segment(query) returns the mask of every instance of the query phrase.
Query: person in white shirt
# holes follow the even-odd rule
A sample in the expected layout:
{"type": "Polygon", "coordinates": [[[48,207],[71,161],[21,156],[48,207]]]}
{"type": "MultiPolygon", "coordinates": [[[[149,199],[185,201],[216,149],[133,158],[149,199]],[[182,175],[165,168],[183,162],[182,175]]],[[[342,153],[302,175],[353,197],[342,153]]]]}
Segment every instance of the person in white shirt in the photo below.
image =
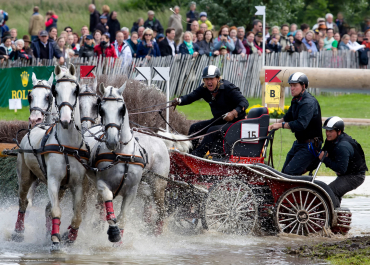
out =
{"type": "Polygon", "coordinates": [[[122,27],[121,30],[122,34],[123,32],[124,37],[124,41],[128,40],[129,38],[130,40],[130,33],[128,28],[126,27],[122,27]]]}
{"type": "Polygon", "coordinates": [[[350,50],[355,51],[359,50],[360,49],[365,48],[365,45],[360,45],[357,41],[357,35],[356,33],[352,33],[350,36],[350,40],[348,41],[347,46],[348,46],[350,50]]]}
{"type": "Polygon", "coordinates": [[[166,38],[165,38],[161,41],[158,44],[160,50],[161,56],[168,56],[170,55],[175,56],[176,52],[175,37],[175,29],[173,28],[167,28],[166,32],[166,38]]]}
{"type": "Polygon", "coordinates": [[[132,60],[132,55],[130,46],[124,41],[124,34],[120,31],[116,33],[116,40],[113,44],[118,58],[123,58],[123,65],[127,65],[131,64],[132,60]]]}
{"type": "Polygon", "coordinates": [[[326,14],[325,19],[326,17],[326,25],[329,30],[330,28],[334,30],[334,33],[338,33],[339,31],[338,27],[334,21],[333,23],[333,15],[331,13],[327,13],[329,14],[326,14]]]}

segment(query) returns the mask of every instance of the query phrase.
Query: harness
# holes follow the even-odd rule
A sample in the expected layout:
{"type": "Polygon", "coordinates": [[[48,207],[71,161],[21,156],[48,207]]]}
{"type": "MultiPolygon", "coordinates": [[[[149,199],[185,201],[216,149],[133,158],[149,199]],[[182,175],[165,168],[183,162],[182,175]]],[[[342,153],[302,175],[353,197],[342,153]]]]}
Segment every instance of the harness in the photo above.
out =
{"type": "MultiPolygon", "coordinates": [[[[89,121],[94,124],[96,124],[96,120],[97,116],[95,119],[91,117],[82,117],[81,120],[81,122],[88,121],[89,121]]],[[[83,93],[79,93],[80,98],[81,97],[86,96],[91,96],[98,97],[96,93],[90,92],[81,92],[83,93]]]]}
{"type": "MultiPolygon", "coordinates": [[[[30,107],[30,113],[35,110],[38,111],[40,111],[43,115],[43,122],[45,122],[45,115],[49,115],[53,113],[50,113],[50,109],[52,105],[52,94],[50,97],[49,95],[48,106],[46,110],[44,110],[39,107],[30,107]]],[[[51,90],[51,87],[43,85],[36,85],[31,89],[40,88],[44,88],[50,90],[51,90]]],[[[28,94],[28,100],[30,106],[31,104],[31,99],[32,101],[30,94],[32,92],[31,90],[28,94]]]]}

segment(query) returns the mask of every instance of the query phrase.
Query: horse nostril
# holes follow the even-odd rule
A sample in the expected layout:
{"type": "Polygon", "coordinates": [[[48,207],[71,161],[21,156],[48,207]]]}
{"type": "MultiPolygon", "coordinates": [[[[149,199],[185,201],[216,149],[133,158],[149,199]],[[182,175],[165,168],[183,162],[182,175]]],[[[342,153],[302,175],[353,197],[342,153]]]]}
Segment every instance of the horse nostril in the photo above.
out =
{"type": "Polygon", "coordinates": [[[36,123],[41,123],[42,121],[41,117],[40,119],[39,117],[36,121],[36,123]]]}

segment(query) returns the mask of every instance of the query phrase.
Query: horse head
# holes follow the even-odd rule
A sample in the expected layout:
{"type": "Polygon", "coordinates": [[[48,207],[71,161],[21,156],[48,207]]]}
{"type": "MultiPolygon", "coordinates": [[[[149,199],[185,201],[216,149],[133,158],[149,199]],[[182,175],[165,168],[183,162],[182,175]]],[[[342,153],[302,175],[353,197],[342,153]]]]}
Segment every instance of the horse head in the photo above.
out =
{"type": "Polygon", "coordinates": [[[55,68],[54,73],[56,77],[56,84],[52,86],[52,91],[59,114],[59,119],[64,129],[67,129],[69,124],[73,121],[73,114],[78,103],[79,89],[79,84],[77,83],[76,70],[73,64],[71,64],[68,71],[64,71],[58,64],[55,68]]]}
{"type": "Polygon", "coordinates": [[[105,135],[106,145],[108,149],[112,150],[116,150],[119,146],[120,141],[121,137],[121,133],[124,122],[128,122],[128,115],[125,103],[123,99],[122,94],[126,86],[126,82],[119,88],[115,88],[111,86],[104,87],[103,83],[100,84],[99,89],[103,97],[100,104],[99,109],[99,113],[102,118],[102,123],[105,127],[105,135]]]}
{"type": "Polygon", "coordinates": [[[44,121],[46,116],[51,110],[53,102],[53,96],[51,92],[51,89],[53,82],[54,77],[53,72],[48,80],[38,80],[34,72],[32,76],[33,89],[28,93],[28,98],[30,110],[29,122],[32,127],[44,121]]]}
{"type": "Polygon", "coordinates": [[[95,123],[98,118],[98,99],[99,99],[96,93],[96,91],[97,83],[96,78],[93,83],[89,82],[82,84],[81,83],[80,95],[79,93],[80,112],[82,127],[84,129],[90,128],[95,123]]]}

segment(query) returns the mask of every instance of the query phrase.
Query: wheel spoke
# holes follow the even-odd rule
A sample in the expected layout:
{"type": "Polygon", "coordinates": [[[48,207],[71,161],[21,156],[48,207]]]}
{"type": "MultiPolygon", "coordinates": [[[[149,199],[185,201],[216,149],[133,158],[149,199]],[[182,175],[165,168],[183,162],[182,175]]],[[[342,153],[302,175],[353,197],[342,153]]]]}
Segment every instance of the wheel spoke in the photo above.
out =
{"type": "Polygon", "coordinates": [[[297,211],[295,212],[298,212],[298,209],[291,203],[287,197],[284,199],[289,202],[288,203],[297,211]]]}
{"type": "Polygon", "coordinates": [[[300,227],[301,227],[301,223],[299,223],[298,226],[296,234],[298,235],[300,227]]]}
{"type": "Polygon", "coordinates": [[[301,190],[299,191],[300,197],[300,202],[301,210],[303,210],[302,199],[302,191],[301,190]]]}
{"type": "Polygon", "coordinates": [[[290,233],[292,233],[296,226],[297,226],[298,222],[297,222],[291,230],[290,233]]]}
{"type": "MultiPolygon", "coordinates": [[[[233,206],[233,209],[236,205],[236,201],[237,202],[240,191],[242,186],[240,185],[236,195],[235,198],[233,206]]],[[[243,199],[243,196],[242,197],[243,199]]]]}
{"type": "Polygon", "coordinates": [[[309,219],[308,221],[320,228],[323,229],[321,228],[323,227],[318,224],[309,219]]]}
{"type": "Polygon", "coordinates": [[[255,212],[254,208],[253,210],[239,211],[235,213],[242,213],[255,212]]]}
{"type": "Polygon", "coordinates": [[[212,223],[208,225],[210,227],[217,223],[218,222],[219,222],[223,219],[228,217],[226,216],[224,217],[222,217],[216,220],[212,223]]]}
{"type": "Polygon", "coordinates": [[[308,198],[309,194],[309,191],[307,191],[307,193],[305,201],[303,207],[303,209],[305,209],[308,198]]]}
{"type": "Polygon", "coordinates": [[[297,218],[287,218],[289,219],[279,220],[279,224],[280,223],[288,221],[294,220],[297,218]]]}
{"type": "Polygon", "coordinates": [[[306,209],[308,210],[316,199],[318,197],[315,196],[314,198],[306,209]]]}
{"type": "Polygon", "coordinates": [[[229,214],[227,213],[217,213],[213,214],[207,214],[207,216],[221,216],[229,214]]]}
{"type": "Polygon", "coordinates": [[[282,204],[280,205],[291,212],[295,213],[297,212],[295,212],[291,209],[282,204]]]}
{"type": "Polygon", "coordinates": [[[308,234],[310,234],[309,230],[306,223],[304,225],[306,229],[308,234]]]}
{"type": "Polygon", "coordinates": [[[326,221],[326,219],[318,218],[310,217],[310,219],[322,221],[326,221]]]}
{"type": "Polygon", "coordinates": [[[307,224],[311,229],[313,232],[314,234],[316,231],[308,222],[307,224]]]}
{"type": "Polygon", "coordinates": [[[294,221],[288,225],[283,228],[282,231],[291,226],[291,225],[296,223],[298,221],[296,220],[294,221]]]}
{"type": "Polygon", "coordinates": [[[294,216],[296,217],[296,214],[283,213],[279,213],[279,215],[283,215],[294,216]]]}
{"type": "Polygon", "coordinates": [[[220,231],[219,230],[226,222],[229,218],[229,215],[224,221],[217,229],[216,231],[220,231]]]}
{"type": "MultiPolygon", "coordinates": [[[[309,213],[315,209],[317,207],[323,204],[321,201],[319,204],[315,206],[310,210],[307,212],[309,213]]],[[[318,213],[320,212],[314,212],[316,213],[311,213],[313,214],[318,213]]],[[[321,210],[320,214],[322,212],[321,210]]],[[[310,215],[311,215],[311,214],[310,213],[310,215]]]]}
{"type": "Polygon", "coordinates": [[[293,198],[296,206],[299,211],[299,206],[297,202],[293,191],[292,196],[293,198]]]}

